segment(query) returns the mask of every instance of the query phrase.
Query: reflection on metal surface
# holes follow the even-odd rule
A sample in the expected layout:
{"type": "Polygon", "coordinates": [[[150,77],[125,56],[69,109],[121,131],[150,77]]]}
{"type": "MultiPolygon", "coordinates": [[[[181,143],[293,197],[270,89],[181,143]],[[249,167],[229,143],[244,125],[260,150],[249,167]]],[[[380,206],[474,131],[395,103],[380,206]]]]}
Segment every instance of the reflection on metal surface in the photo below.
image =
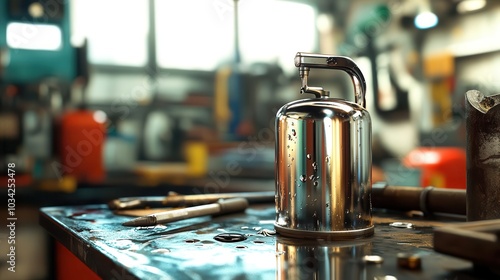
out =
{"type": "Polygon", "coordinates": [[[122,279],[276,279],[325,279],[396,279],[391,277],[414,280],[427,279],[457,279],[457,272],[471,268],[471,263],[433,252],[432,245],[433,222],[392,216],[385,218],[375,216],[376,232],[371,238],[337,241],[284,238],[279,235],[263,236],[259,231],[273,232],[273,225],[259,223],[274,218],[275,210],[273,204],[262,207],[253,206],[244,213],[214,218],[202,217],[138,230],[120,225],[129,217],[114,215],[106,205],[94,206],[49,207],[41,210],[41,224],[65,246],[103,279],[118,278],[113,271],[119,271],[122,279]],[[417,271],[397,268],[396,257],[398,253],[419,254],[422,258],[422,269],[417,271]],[[246,239],[237,243],[219,242],[212,238],[220,233],[235,233],[243,235],[246,239]],[[402,222],[413,222],[414,228],[396,228],[388,225],[395,218],[402,222]],[[383,263],[365,263],[363,257],[377,255],[384,259],[383,263]]]}
{"type": "Polygon", "coordinates": [[[299,69],[302,80],[302,91],[315,94],[316,98],[299,100],[284,105],[278,112],[276,118],[276,220],[275,227],[279,234],[301,238],[323,238],[346,239],[364,237],[373,234],[371,206],[371,122],[369,114],[364,108],[365,83],[362,74],[352,60],[344,57],[297,53],[295,64],[299,69]],[[355,102],[328,97],[328,92],[319,87],[308,87],[307,82],[309,68],[341,69],[351,75],[355,89],[355,102]]]}
{"type": "Polygon", "coordinates": [[[330,279],[334,280],[349,279],[369,279],[362,260],[363,256],[369,254],[371,250],[371,244],[368,242],[339,242],[335,243],[323,241],[300,242],[300,241],[283,238],[277,238],[276,246],[276,250],[285,252],[277,257],[277,262],[276,279],[282,280],[289,279],[330,279]]]}
{"type": "Polygon", "coordinates": [[[467,199],[467,221],[491,219],[496,219],[500,218],[500,176],[500,94],[486,97],[480,91],[472,90],[466,93],[466,100],[465,104],[466,114],[467,144],[466,143],[467,163],[467,189],[466,193],[467,199]]]}

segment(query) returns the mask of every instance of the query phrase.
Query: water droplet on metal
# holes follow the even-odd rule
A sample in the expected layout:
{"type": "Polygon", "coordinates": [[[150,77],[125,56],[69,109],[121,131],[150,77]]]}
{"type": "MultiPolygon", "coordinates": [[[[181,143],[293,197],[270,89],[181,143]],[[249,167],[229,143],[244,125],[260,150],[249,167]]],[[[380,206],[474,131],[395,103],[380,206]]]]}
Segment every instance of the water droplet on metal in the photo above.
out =
{"type": "Polygon", "coordinates": [[[330,157],[328,156],[326,156],[325,160],[328,164],[330,160],[330,157]]]}
{"type": "Polygon", "coordinates": [[[313,184],[313,186],[316,186],[314,187],[318,186],[318,182],[316,181],[314,181],[313,184]]]}
{"type": "Polygon", "coordinates": [[[237,233],[223,233],[215,236],[214,239],[220,242],[237,242],[242,241],[247,239],[247,237],[245,235],[237,233]]]}
{"type": "Polygon", "coordinates": [[[307,159],[311,159],[311,155],[309,154],[306,155],[307,159]]]}
{"type": "Polygon", "coordinates": [[[302,182],[306,182],[306,176],[305,175],[301,175],[300,178],[300,179],[302,182]]]}
{"type": "Polygon", "coordinates": [[[325,203],[327,204],[324,206],[329,207],[329,203],[325,203]]]}
{"type": "Polygon", "coordinates": [[[195,243],[201,241],[197,239],[188,239],[184,241],[187,243],[195,243]]]}
{"type": "Polygon", "coordinates": [[[168,249],[164,248],[159,248],[161,249],[156,249],[151,251],[151,253],[166,254],[172,252],[168,249]]]}
{"type": "Polygon", "coordinates": [[[295,129],[292,129],[292,135],[295,136],[296,136],[296,132],[295,129]]]}
{"type": "Polygon", "coordinates": [[[309,178],[310,180],[314,180],[314,175],[310,175],[309,178]]]}

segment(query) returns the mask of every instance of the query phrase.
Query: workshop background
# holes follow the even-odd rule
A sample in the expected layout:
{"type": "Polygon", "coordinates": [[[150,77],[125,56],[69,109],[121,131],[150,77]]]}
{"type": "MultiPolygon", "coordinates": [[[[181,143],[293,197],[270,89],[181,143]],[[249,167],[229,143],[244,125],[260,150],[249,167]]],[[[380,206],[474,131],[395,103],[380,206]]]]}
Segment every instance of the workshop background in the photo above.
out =
{"type": "MultiPolygon", "coordinates": [[[[292,62],[297,51],[350,56],[361,67],[367,82],[367,106],[373,121],[373,180],[384,180],[393,185],[465,189],[465,130],[464,93],[471,88],[488,94],[497,93],[500,86],[500,28],[500,1],[470,0],[313,1],[227,0],[140,1],[124,0],[45,0],[0,0],[0,149],[2,205],[0,218],[6,222],[8,163],[15,163],[17,271],[14,275],[7,270],[8,228],[0,227],[0,279],[52,279],[57,273],[57,259],[64,253],[38,224],[38,209],[44,206],[101,203],[120,197],[143,195],[166,195],[170,190],[182,193],[205,193],[274,190],[274,120],[276,112],[285,103],[301,98],[299,73],[292,62]]],[[[323,87],[339,98],[352,99],[352,83],[346,73],[317,70],[309,83],[323,87]]]]}

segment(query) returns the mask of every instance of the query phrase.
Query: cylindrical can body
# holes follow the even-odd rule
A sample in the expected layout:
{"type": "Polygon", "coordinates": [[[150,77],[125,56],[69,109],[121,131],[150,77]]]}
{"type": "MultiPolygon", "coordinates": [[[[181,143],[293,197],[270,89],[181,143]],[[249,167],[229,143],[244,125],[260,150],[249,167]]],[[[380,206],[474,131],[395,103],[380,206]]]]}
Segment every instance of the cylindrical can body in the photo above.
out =
{"type": "Polygon", "coordinates": [[[304,238],[321,238],[344,239],[366,236],[373,234],[371,206],[371,121],[368,112],[357,104],[340,99],[328,98],[299,100],[285,105],[277,112],[276,123],[276,214],[275,228],[281,235],[304,238]]]}
{"type": "Polygon", "coordinates": [[[471,91],[467,93],[465,102],[466,116],[466,150],[467,168],[466,213],[468,221],[495,219],[500,219],[500,105],[493,106],[488,109],[483,111],[488,102],[494,104],[500,104],[500,95],[491,96],[486,98],[477,97],[475,91],[471,91]]]}

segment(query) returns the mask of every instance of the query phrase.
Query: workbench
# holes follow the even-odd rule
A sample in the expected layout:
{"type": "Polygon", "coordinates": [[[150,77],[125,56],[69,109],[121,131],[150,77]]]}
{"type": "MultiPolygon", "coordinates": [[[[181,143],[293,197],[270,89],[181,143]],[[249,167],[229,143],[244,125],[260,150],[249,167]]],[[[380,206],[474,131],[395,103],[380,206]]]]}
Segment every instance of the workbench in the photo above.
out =
{"type": "Polygon", "coordinates": [[[273,224],[275,213],[274,204],[252,205],[243,213],[214,217],[200,217],[152,227],[126,227],[121,225],[132,217],[117,215],[103,204],[94,205],[59,207],[45,207],[40,210],[40,223],[54,238],[68,249],[93,271],[104,279],[316,279],[481,279],[470,262],[438,253],[433,250],[433,228],[453,221],[411,216],[401,213],[390,213],[384,210],[374,210],[375,234],[369,238],[342,241],[320,240],[299,240],[281,237],[275,233],[273,224]],[[398,264],[397,253],[406,253],[419,256],[422,268],[405,268],[398,264]],[[373,260],[364,256],[376,256],[380,258],[373,260]]]}

